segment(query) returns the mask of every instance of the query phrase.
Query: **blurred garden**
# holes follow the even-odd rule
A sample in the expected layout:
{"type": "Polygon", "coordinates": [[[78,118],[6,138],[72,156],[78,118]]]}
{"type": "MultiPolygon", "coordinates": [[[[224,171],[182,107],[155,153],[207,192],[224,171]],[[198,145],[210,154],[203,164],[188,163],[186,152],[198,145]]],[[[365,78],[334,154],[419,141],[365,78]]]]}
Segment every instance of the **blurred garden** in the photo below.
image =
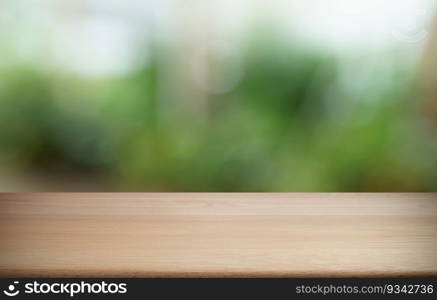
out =
{"type": "Polygon", "coordinates": [[[147,35],[147,43],[136,44],[134,67],[115,76],[91,76],[78,72],[68,72],[51,62],[44,36],[36,39],[43,44],[31,52],[39,58],[35,60],[18,59],[13,44],[0,43],[0,124],[0,178],[2,191],[75,191],[246,192],[412,192],[437,191],[437,130],[425,116],[419,63],[410,63],[398,47],[391,47],[377,54],[370,54],[364,49],[341,58],[333,51],[306,42],[297,35],[284,35],[271,20],[265,23],[258,21],[247,26],[235,49],[218,39],[197,39],[196,43],[176,44],[156,33],[147,35]]]}

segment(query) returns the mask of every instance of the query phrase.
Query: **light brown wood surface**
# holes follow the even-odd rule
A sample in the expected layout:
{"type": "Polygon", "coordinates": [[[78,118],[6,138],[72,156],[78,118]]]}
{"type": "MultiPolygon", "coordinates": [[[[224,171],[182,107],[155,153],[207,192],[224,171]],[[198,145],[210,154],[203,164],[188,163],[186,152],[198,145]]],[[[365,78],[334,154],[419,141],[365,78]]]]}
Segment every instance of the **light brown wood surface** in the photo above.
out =
{"type": "Polygon", "coordinates": [[[143,277],[210,276],[395,276],[437,275],[437,194],[196,194],[85,194],[81,193],[59,194],[0,194],[0,276],[139,276],[143,277]]]}

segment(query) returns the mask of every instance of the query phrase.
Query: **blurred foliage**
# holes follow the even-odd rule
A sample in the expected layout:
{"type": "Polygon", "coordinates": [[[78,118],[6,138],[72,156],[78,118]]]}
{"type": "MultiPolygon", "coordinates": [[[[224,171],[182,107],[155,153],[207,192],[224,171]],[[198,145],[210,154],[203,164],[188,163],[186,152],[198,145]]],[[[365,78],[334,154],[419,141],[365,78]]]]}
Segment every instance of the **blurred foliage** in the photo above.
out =
{"type": "Polygon", "coordinates": [[[211,191],[223,192],[306,191],[310,192],[335,191],[339,192],[384,191],[437,191],[437,142],[419,112],[419,95],[410,71],[395,65],[384,75],[384,67],[367,66],[365,62],[355,62],[355,70],[344,72],[344,65],[333,56],[288,44],[273,35],[261,38],[257,35],[244,45],[243,76],[236,87],[225,93],[207,95],[207,108],[198,115],[177,109],[190,101],[190,94],[168,83],[162,74],[173,60],[171,52],[157,47],[152,49],[148,64],[124,77],[108,79],[87,79],[34,67],[18,65],[0,69],[0,163],[45,171],[60,170],[66,174],[77,170],[106,177],[113,185],[110,189],[122,191],[211,191]],[[174,99],[163,98],[162,93],[171,90],[174,99]]]}

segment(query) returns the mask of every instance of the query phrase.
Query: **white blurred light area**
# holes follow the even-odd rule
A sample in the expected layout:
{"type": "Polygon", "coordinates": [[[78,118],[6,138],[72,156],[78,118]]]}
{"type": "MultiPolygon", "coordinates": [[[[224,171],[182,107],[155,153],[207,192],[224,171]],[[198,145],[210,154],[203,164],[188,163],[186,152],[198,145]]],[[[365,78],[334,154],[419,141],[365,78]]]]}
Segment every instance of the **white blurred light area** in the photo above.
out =
{"type": "Polygon", "coordinates": [[[135,40],[135,36],[127,24],[117,19],[101,17],[95,17],[91,18],[85,18],[62,30],[56,32],[53,41],[54,45],[55,60],[63,67],[68,68],[83,75],[95,77],[108,76],[115,76],[128,73],[135,66],[133,58],[134,54],[134,50],[132,46],[135,40]]]}
{"type": "Polygon", "coordinates": [[[295,26],[297,32],[330,47],[374,47],[378,48],[391,46],[400,42],[423,42],[428,26],[432,17],[434,0],[388,0],[384,1],[374,0],[360,1],[354,0],[335,0],[329,1],[315,0],[298,1],[290,19],[291,26],[295,26]]]}
{"type": "MultiPolygon", "coordinates": [[[[86,76],[95,77],[121,76],[134,69],[138,61],[136,49],[141,45],[147,45],[151,34],[175,45],[191,43],[196,45],[196,39],[206,36],[212,40],[206,42],[227,40],[231,45],[245,32],[245,28],[259,19],[267,19],[276,21],[275,27],[305,42],[327,50],[337,51],[342,56],[347,55],[349,50],[371,53],[393,47],[398,47],[419,57],[429,35],[429,26],[433,17],[434,1],[430,0],[293,0],[214,0],[133,0],[129,1],[113,0],[61,0],[57,1],[43,0],[18,0],[12,1],[2,0],[0,4],[0,36],[9,40],[17,49],[22,46],[24,39],[46,32],[50,57],[56,67],[86,76]],[[7,28],[16,28],[19,37],[7,34],[7,28]]],[[[146,59],[147,53],[142,53],[142,59],[146,59]]],[[[23,51],[32,56],[32,51],[23,51]]]]}

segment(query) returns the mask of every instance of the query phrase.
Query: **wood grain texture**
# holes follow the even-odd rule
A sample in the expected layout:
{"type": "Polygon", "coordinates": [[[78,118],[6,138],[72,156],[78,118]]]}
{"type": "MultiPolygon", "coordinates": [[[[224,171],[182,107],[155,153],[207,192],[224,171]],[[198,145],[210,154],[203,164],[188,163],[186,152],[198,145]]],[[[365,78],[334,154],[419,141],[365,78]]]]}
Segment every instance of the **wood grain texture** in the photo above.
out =
{"type": "Polygon", "coordinates": [[[144,194],[128,193],[108,194],[58,193],[0,194],[0,276],[139,276],[143,277],[268,276],[394,276],[437,275],[437,194],[281,194],[224,194],[212,193],[176,194],[144,194]]]}

